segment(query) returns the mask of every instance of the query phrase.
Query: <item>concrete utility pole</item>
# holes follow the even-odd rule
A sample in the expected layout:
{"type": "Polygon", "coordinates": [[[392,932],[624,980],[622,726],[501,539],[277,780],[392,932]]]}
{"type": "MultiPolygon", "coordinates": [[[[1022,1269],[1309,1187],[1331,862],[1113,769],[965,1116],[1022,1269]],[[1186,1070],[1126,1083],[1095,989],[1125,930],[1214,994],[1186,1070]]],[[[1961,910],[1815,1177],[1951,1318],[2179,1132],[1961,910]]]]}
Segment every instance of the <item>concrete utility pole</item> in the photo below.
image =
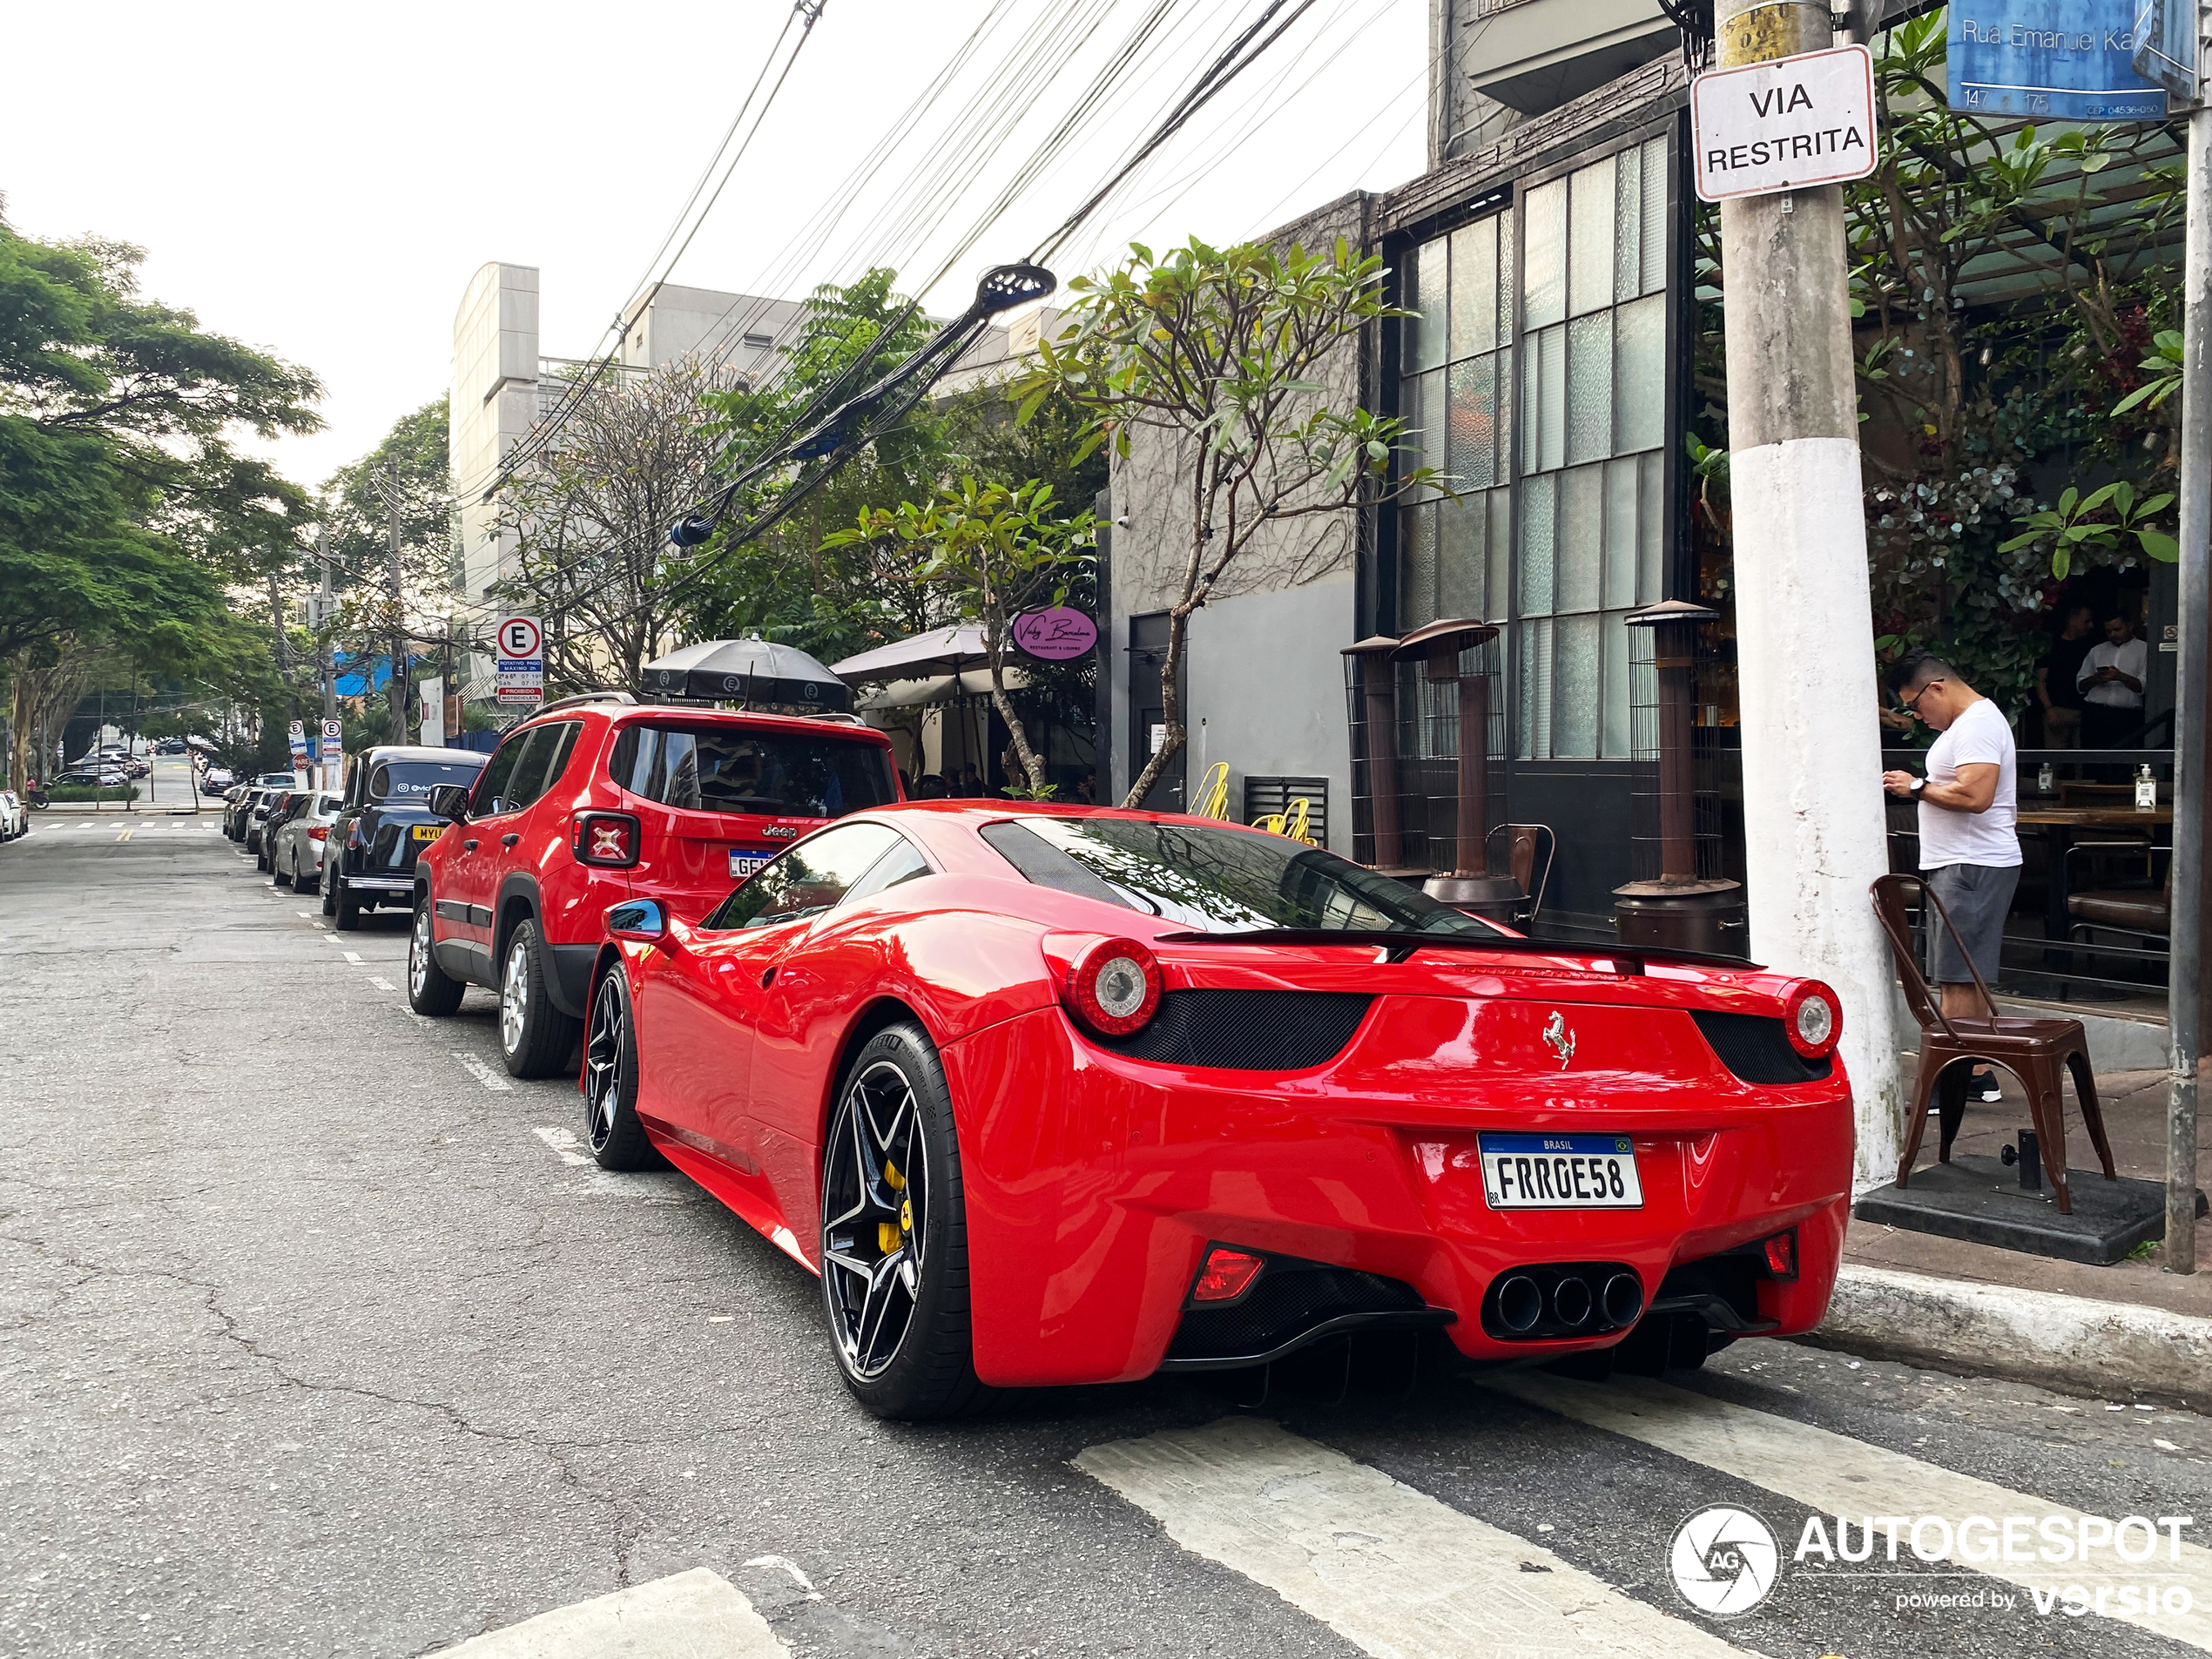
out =
{"type": "Polygon", "coordinates": [[[389,597],[393,610],[391,626],[392,666],[387,691],[391,725],[390,741],[401,745],[408,742],[408,658],[404,629],[403,597],[399,517],[400,492],[395,464],[388,465],[386,496],[388,504],[389,597]]]}
{"type": "Polygon", "coordinates": [[[2212,599],[2212,106],[2202,99],[2203,40],[2212,8],[2198,7],[2195,37],[2201,94],[2187,128],[2188,180],[2180,519],[2179,608],[2169,955],[2169,1094],[2164,1268],[2168,1272],[2192,1274],[2195,1270],[2196,1131],[2202,1014],[2202,948],[2203,936],[2208,691],[2208,602],[2212,599]]]}
{"type": "MultiPolygon", "coordinates": [[[[1831,185],[1724,201],[1720,208],[1727,300],[1726,341],[1748,882],[1753,957],[1778,970],[1824,979],[1839,993],[1845,1013],[1841,1046],[1857,1101],[1858,1179],[1867,1184],[1895,1174],[1901,1109],[1893,966],[1871,903],[1870,885],[1888,868],[1854,365],[1851,341],[1842,187],[1831,185]]],[[[1827,0],[1716,0],[1717,65],[1729,69],[1831,48],[1834,34],[1827,0]]]]}

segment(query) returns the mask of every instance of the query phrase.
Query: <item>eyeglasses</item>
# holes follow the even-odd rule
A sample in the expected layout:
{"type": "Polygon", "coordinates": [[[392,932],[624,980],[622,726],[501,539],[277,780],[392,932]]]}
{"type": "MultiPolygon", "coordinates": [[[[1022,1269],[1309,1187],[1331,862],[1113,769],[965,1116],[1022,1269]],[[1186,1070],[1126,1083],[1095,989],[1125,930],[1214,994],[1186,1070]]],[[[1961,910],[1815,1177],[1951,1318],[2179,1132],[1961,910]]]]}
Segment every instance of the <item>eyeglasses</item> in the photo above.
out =
{"type": "Polygon", "coordinates": [[[1900,697],[1899,701],[1901,708],[1908,714],[1918,718],[1918,704],[1934,686],[1946,683],[1942,678],[1931,678],[1909,698],[1900,697]]]}

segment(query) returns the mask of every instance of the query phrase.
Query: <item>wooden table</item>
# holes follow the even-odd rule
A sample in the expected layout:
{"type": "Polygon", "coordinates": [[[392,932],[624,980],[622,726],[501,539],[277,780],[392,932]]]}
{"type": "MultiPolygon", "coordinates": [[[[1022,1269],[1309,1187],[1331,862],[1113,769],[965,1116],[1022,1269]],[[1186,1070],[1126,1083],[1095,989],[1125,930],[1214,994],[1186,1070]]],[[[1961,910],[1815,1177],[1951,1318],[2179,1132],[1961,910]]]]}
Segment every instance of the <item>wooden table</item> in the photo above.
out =
{"type": "Polygon", "coordinates": [[[2150,812],[2127,807],[2063,807],[2021,804],[2016,818],[2020,829],[2042,829],[2050,850],[2050,867],[2047,885],[2046,938],[2062,941],[2070,938],[2071,921],[2067,902],[2069,897],[2066,854],[2074,844],[2074,832],[2083,829],[2150,831],[2161,826],[2170,829],[2173,820],[2172,807],[2162,806],[2150,812]]]}

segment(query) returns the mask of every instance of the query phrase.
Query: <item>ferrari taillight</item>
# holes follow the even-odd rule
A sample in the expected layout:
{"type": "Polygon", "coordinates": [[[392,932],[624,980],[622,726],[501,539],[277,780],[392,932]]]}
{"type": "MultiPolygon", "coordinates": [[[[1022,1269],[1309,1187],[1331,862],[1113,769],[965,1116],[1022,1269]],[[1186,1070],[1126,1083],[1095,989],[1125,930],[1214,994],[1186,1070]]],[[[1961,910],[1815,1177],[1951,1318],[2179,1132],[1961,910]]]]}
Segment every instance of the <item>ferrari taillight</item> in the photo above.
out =
{"type": "Polygon", "coordinates": [[[1800,981],[1791,988],[1784,1001],[1784,1020],[1787,1037],[1797,1053],[1808,1059],[1819,1059],[1834,1052],[1840,1036],[1842,1015],[1839,999],[1832,989],[1818,981],[1800,981]]]}
{"type": "Polygon", "coordinates": [[[571,852],[579,863],[608,867],[631,867],[638,861],[638,820],[630,814],[604,812],[586,812],[575,814],[572,821],[571,852]]]}
{"type": "Polygon", "coordinates": [[[1218,1305],[1241,1299],[1261,1273],[1264,1264],[1264,1258],[1249,1251],[1216,1245],[1210,1248],[1188,1298],[1192,1304],[1218,1305]]]}
{"type": "Polygon", "coordinates": [[[1777,1280],[1794,1281],[1798,1278],[1797,1242],[1795,1228],[1770,1237],[1762,1242],[1762,1250],[1769,1276],[1777,1280]]]}
{"type": "Polygon", "coordinates": [[[1100,1035],[1125,1036],[1143,1028],[1157,1012],[1161,995],[1161,974],[1155,957],[1143,944],[1125,938],[1098,939],[1082,949],[1067,968],[1062,983],[1062,999],[1079,1021],[1100,1035]]]}

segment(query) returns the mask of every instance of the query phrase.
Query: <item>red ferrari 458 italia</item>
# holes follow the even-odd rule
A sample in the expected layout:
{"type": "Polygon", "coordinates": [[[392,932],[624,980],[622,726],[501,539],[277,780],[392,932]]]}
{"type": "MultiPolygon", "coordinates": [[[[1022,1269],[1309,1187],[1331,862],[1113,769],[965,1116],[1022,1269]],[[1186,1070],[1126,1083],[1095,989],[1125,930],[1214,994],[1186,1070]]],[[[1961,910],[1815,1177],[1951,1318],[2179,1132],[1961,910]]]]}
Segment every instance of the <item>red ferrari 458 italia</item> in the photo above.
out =
{"type": "Polygon", "coordinates": [[[1073,1384],[1266,1365],[1325,1340],[1441,1330],[1464,1355],[1489,1361],[1589,1354],[1585,1365],[1691,1366],[1737,1335],[1801,1333],[1821,1319],[1838,1267],[1853,1163],[1850,1086],[1834,1052],[1841,1011],[1829,988],[1731,962],[1525,940],[1303,842],[1204,819],[1000,802],[941,801],[856,813],[791,846],[694,926],[644,899],[614,907],[594,981],[582,1082],[590,1148],[608,1168],[637,1168],[660,1152],[819,1278],[831,1346],[853,1393],[880,1416],[921,1419],[958,1411],[981,1386],[1073,1384]]]}

